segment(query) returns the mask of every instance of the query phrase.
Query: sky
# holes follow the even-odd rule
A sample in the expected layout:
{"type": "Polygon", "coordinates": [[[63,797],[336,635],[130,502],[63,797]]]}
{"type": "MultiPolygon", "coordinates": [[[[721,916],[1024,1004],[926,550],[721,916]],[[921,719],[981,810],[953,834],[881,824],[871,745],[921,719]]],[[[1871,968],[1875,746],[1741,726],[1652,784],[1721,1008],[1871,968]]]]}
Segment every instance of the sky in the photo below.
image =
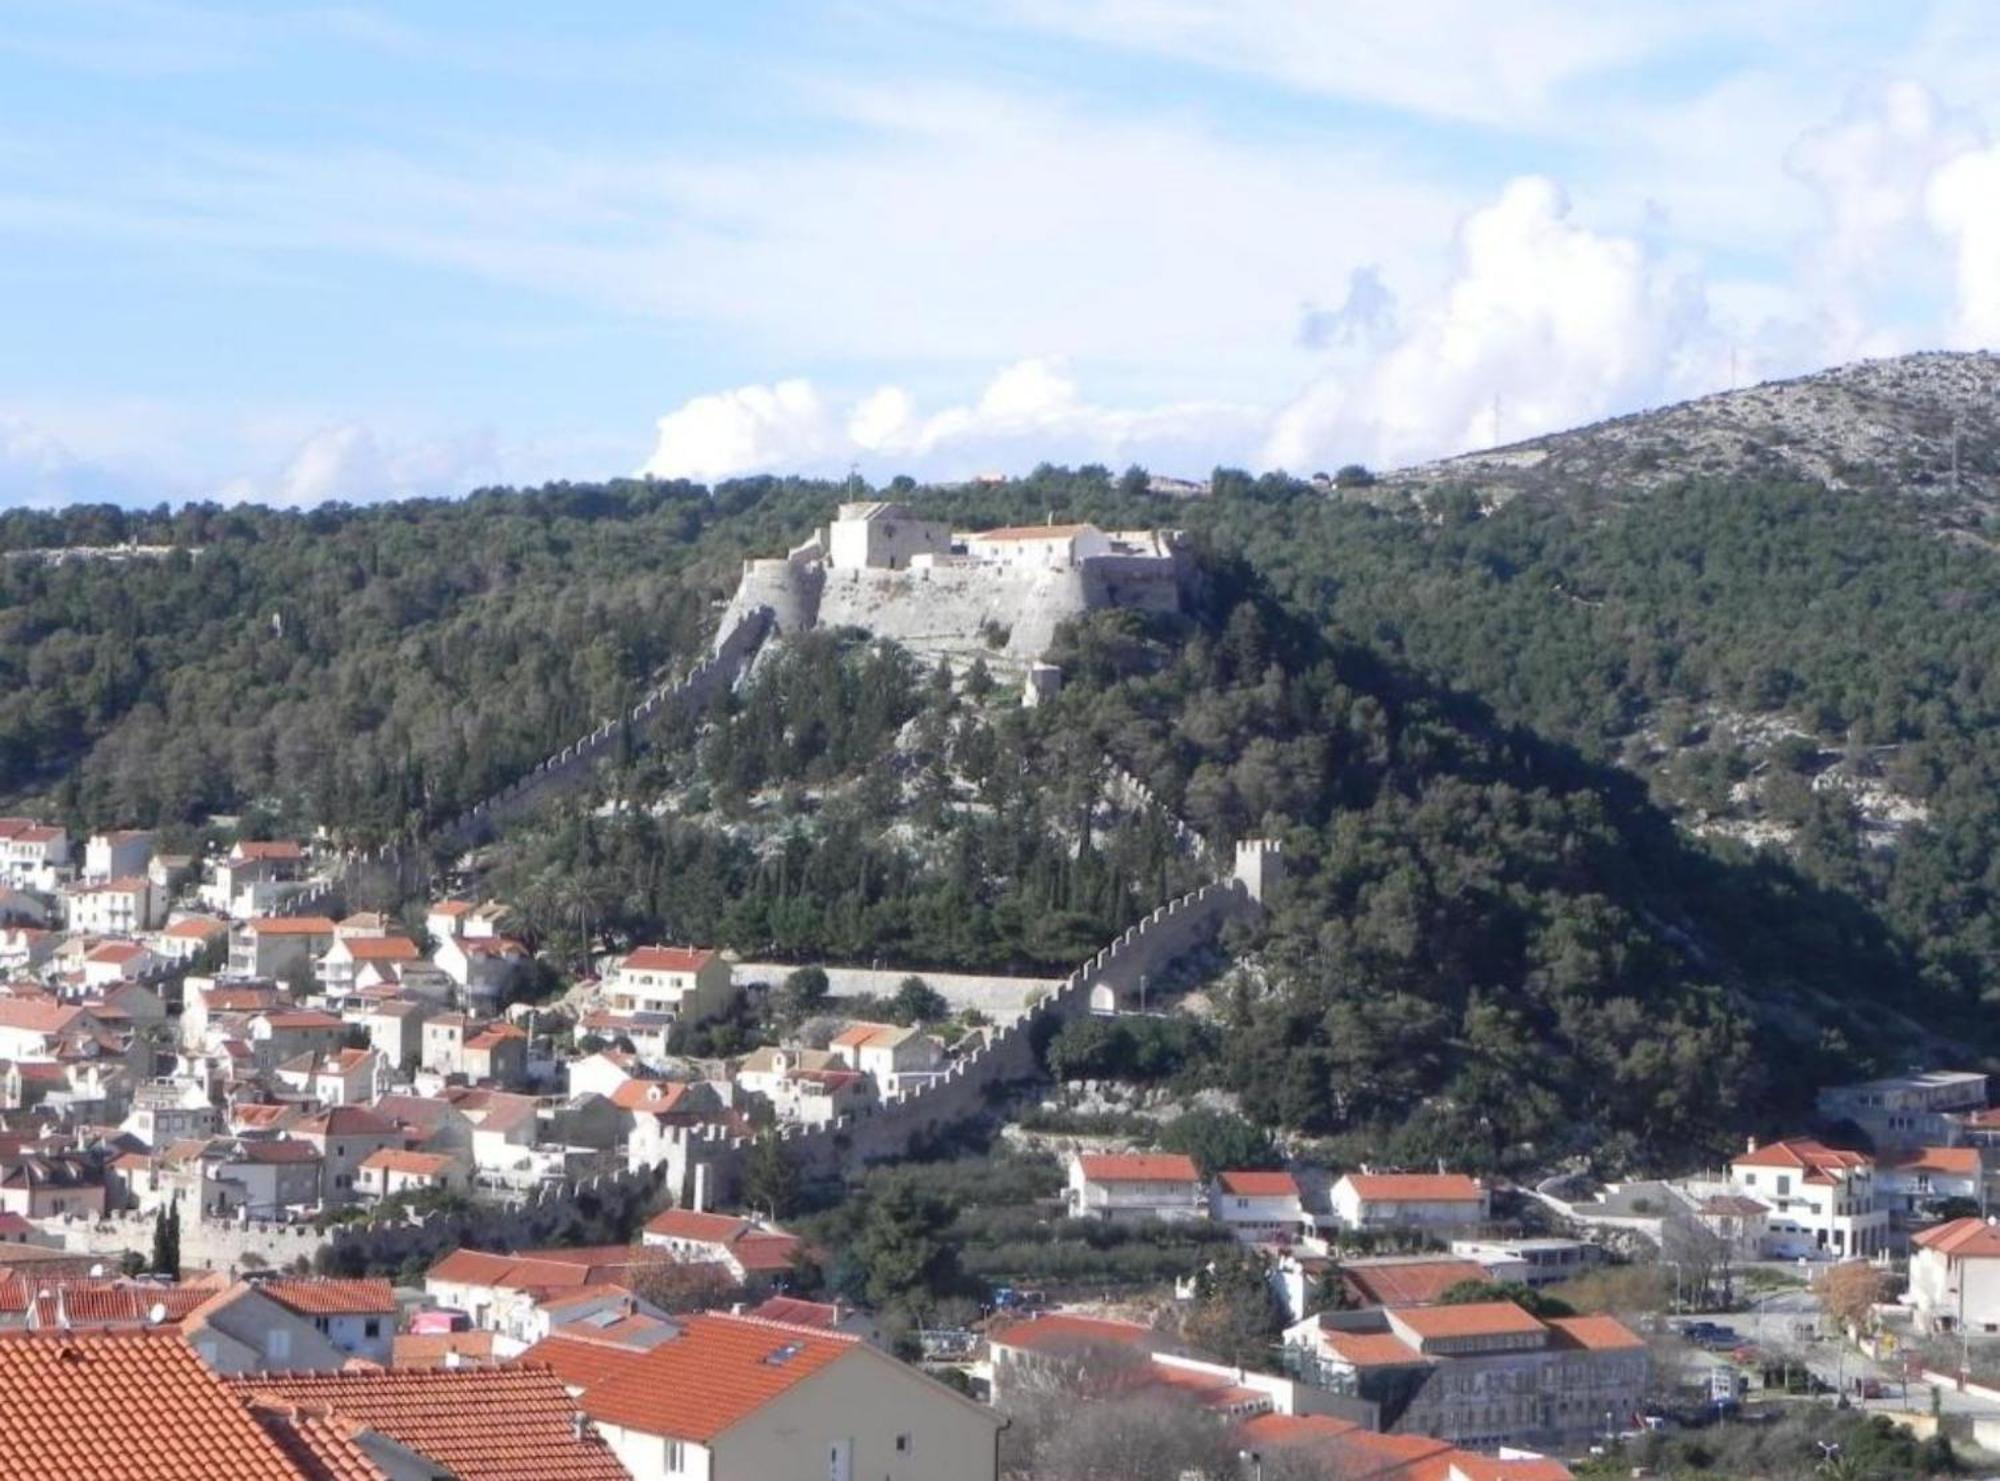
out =
{"type": "Polygon", "coordinates": [[[1218,463],[1295,472],[1406,464],[1870,355],[2000,346],[2000,34],[1988,0],[1659,0],[1612,5],[1554,0],[875,0],[298,6],[145,0],[7,0],[0,8],[0,505],[222,499],[305,506],[563,478],[804,472],[945,478],[1085,461],[1200,476],[1218,463]]]}

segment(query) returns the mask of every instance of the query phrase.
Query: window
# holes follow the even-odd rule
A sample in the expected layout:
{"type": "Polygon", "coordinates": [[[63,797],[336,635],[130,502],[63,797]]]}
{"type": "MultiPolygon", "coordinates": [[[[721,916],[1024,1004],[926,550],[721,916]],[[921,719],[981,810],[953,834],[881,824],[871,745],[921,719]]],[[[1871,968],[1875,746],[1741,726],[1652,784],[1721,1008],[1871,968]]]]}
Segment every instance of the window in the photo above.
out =
{"type": "Polygon", "coordinates": [[[663,1441],[663,1462],[665,1470],[670,1473],[681,1473],[685,1471],[685,1452],[683,1442],[670,1438],[663,1441]]]}
{"type": "Polygon", "coordinates": [[[364,1335],[368,1338],[373,1339],[380,1337],[380,1320],[376,1318],[368,1318],[364,1324],[364,1335]]]}
{"type": "Polygon", "coordinates": [[[906,1432],[896,1435],[895,1446],[896,1453],[906,1455],[911,1453],[913,1448],[913,1436],[906,1432]]]}

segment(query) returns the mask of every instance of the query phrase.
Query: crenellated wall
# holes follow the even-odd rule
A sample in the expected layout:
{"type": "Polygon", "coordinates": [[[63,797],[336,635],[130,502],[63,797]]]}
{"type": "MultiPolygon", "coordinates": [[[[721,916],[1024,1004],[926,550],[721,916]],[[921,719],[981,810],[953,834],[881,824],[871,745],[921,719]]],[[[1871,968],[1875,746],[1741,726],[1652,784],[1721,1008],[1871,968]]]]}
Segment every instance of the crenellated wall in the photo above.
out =
{"type": "MultiPolygon", "coordinates": [[[[780,1135],[804,1173],[823,1177],[866,1162],[905,1155],[913,1143],[981,1113],[997,1089],[1040,1074],[1035,1044],[1040,1036],[1091,1010],[1093,991],[1107,988],[1118,1003],[1137,993],[1141,977],[1156,977],[1176,960],[1211,943],[1228,921],[1255,918],[1262,908],[1244,880],[1233,875],[1166,903],[1128,929],[1033,1005],[1015,1024],[992,1031],[985,1046],[959,1059],[945,1076],[819,1128],[784,1127],[780,1135]]],[[[748,1140],[703,1127],[660,1168],[669,1196],[684,1202],[692,1196],[700,1166],[707,1201],[724,1201],[734,1193],[748,1140]]]]}

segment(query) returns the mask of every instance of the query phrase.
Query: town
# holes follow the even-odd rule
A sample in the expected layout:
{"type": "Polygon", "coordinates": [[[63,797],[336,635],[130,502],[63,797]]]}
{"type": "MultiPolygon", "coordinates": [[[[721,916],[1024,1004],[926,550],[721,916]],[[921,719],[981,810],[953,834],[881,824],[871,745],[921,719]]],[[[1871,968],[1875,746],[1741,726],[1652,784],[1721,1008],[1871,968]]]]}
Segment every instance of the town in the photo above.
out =
{"type": "Polygon", "coordinates": [[[1985,1074],[1937,1072],[1823,1090],[1814,1122],[1707,1171],[1605,1185],[1559,1170],[1532,1184],[1434,1168],[1329,1167],[1282,1157],[1240,1167],[1088,1132],[1031,1139],[1060,1174],[1044,1217],[1137,1239],[1209,1230],[1183,1270],[1118,1292],[994,1285],[967,1321],[911,1330],[827,1284],[828,1251],[785,1226],[773,1181],[850,1175],[992,1105],[993,1092],[1035,1082],[1035,1023],[1148,1021],[1143,985],[1282,889],[1282,850],[1246,841],[1230,874],[1161,910],[1062,983],[750,963],[696,943],[639,943],[600,954],[579,981],[551,973],[505,900],[443,894],[392,911],[344,910],[349,862],[321,838],[234,837],[193,856],[162,853],[142,829],[71,836],[45,821],[1,818],[0,1161],[0,1360],[36,1405],[6,1411],[58,1469],[84,1402],[130,1414],[161,1471],[182,1454],[232,1454],[244,1474],[305,1475],[355,1454],[376,1474],[680,1476],[829,1467],[835,1476],[996,1477],[1003,1427],[1031,1425],[1056,1394],[1115,1415],[1158,1403],[1240,1455],[1381,1477],[1542,1478],[1673,1425],[1714,1423],[1754,1396],[1830,1392],[1934,1435],[1949,1413],[2000,1445],[1999,1345],[2000,1239],[1986,1219],[2000,1128],[1985,1074]],[[702,1028],[784,998],[803,1030],[730,1056],[687,1052],[702,1028]],[[1273,1314],[1262,1337],[1202,1318],[1230,1304],[1273,1314]]]}

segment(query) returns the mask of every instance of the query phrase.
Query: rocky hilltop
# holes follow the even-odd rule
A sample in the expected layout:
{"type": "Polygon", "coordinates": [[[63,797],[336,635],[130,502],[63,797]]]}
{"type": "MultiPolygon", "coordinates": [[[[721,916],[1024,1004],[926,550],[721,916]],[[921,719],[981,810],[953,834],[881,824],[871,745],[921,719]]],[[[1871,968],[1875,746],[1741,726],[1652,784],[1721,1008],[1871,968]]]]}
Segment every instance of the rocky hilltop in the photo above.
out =
{"type": "Polygon", "coordinates": [[[1417,495],[1453,487],[1471,488],[1489,506],[1525,493],[1618,498],[1693,479],[1799,479],[1838,489],[1878,489],[1907,495],[1933,527],[1971,532],[2000,510],[2000,356],[1982,352],[1920,354],[1850,365],[1795,379],[1771,382],[1415,467],[1384,476],[1380,489],[1417,495]]]}

